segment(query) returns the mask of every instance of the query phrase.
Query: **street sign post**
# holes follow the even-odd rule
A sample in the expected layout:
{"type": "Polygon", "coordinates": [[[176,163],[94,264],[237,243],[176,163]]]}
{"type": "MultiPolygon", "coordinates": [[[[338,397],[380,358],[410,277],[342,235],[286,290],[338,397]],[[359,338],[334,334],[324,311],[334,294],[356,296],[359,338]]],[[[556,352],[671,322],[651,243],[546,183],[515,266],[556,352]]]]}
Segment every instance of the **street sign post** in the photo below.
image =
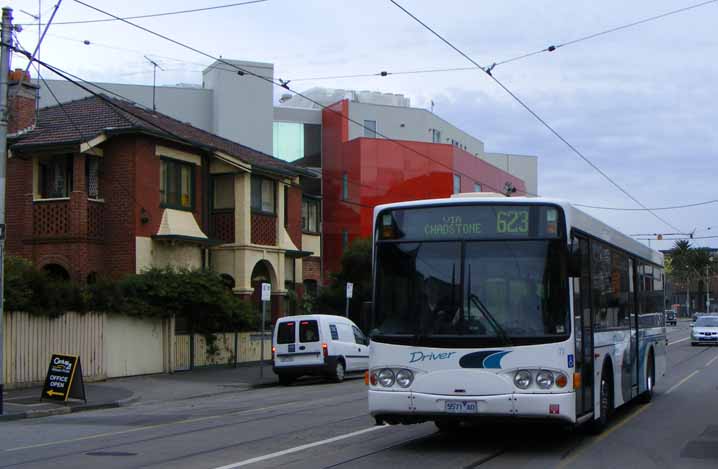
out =
{"type": "Polygon", "coordinates": [[[260,356],[260,378],[263,378],[264,372],[264,360],[265,354],[264,350],[265,340],[265,335],[266,313],[267,305],[271,300],[271,283],[262,283],[261,286],[262,318],[261,316],[261,333],[260,356]]]}
{"type": "Polygon", "coordinates": [[[350,301],[353,296],[353,283],[349,282],[347,282],[346,287],[346,298],[345,315],[348,319],[349,315],[349,305],[350,301]]]}

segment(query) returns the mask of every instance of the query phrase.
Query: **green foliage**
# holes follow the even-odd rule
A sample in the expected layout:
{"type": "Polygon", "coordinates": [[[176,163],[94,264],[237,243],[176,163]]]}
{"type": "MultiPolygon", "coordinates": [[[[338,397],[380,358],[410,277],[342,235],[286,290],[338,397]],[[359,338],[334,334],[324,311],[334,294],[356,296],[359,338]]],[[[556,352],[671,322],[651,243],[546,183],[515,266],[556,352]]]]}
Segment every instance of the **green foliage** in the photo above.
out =
{"type": "Polygon", "coordinates": [[[81,286],[72,282],[53,280],[26,260],[8,256],[5,261],[5,309],[9,311],[24,311],[34,314],[56,317],[67,311],[83,312],[90,311],[100,311],[125,314],[138,317],[166,318],[173,316],[186,319],[195,332],[239,331],[254,327],[250,304],[234,296],[216,273],[196,270],[152,269],[137,275],[130,275],[119,281],[101,278],[94,284],[81,286]]]}
{"type": "Polygon", "coordinates": [[[347,248],[341,258],[341,271],[333,275],[330,286],[321,289],[316,299],[315,312],[340,314],[344,314],[346,291],[346,285],[349,281],[354,284],[353,295],[350,307],[352,312],[360,312],[362,302],[371,300],[372,290],[372,258],[372,245],[370,239],[356,239],[347,248]]]}

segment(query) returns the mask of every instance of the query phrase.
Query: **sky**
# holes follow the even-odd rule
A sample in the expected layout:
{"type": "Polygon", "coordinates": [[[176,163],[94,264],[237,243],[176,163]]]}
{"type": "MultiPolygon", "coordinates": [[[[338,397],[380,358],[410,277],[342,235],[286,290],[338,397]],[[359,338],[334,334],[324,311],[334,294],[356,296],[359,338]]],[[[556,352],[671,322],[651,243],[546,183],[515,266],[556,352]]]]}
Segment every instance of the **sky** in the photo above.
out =
{"type": "MultiPolygon", "coordinates": [[[[139,24],[222,58],[275,63],[275,77],[290,79],[299,91],[315,86],[404,93],[416,107],[428,107],[433,100],[435,113],[485,142],[486,151],[537,155],[539,159],[539,193],[585,204],[629,208],[639,207],[561,142],[480,70],[341,79],[304,79],[330,76],[471,66],[467,60],[427,31],[387,0],[270,0],[260,3],[210,11],[134,20],[139,24]]],[[[717,64],[718,38],[714,32],[718,11],[718,2],[495,67],[493,74],[589,159],[647,207],[664,207],[718,199],[718,130],[717,64]]],[[[700,0],[572,1],[400,0],[401,4],[482,65],[486,65],[700,2],[700,0]]],[[[213,61],[119,22],[51,26],[43,44],[41,59],[89,80],[146,84],[152,83],[152,67],[143,56],[149,56],[166,70],[158,72],[158,84],[201,83],[201,70],[213,61]]],[[[190,1],[88,0],[91,4],[122,17],[226,4],[233,0],[190,1]]],[[[683,232],[695,231],[695,237],[718,235],[718,203],[687,209],[656,212],[683,232]]],[[[675,230],[646,212],[586,210],[625,233],[671,233],[675,230]]],[[[54,0],[0,0],[0,5],[13,7],[15,23],[34,23],[33,18],[19,10],[49,18],[54,0]]],[[[72,0],[63,0],[54,22],[105,18],[72,0]]],[[[26,49],[35,48],[38,27],[27,26],[17,36],[26,49]]],[[[718,247],[718,238],[693,241],[693,245],[718,247]]],[[[653,248],[669,249],[674,242],[651,241],[653,248]]],[[[23,66],[24,61],[16,57],[12,66],[23,66]]]]}

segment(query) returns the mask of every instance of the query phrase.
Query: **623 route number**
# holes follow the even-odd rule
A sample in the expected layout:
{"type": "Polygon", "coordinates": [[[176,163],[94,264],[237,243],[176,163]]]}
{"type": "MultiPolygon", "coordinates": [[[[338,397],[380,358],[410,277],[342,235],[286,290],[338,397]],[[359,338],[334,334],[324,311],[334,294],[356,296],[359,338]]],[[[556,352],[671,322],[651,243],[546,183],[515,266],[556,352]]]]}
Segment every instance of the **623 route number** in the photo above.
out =
{"type": "Polygon", "coordinates": [[[497,212],[496,233],[514,233],[527,234],[529,230],[529,215],[528,211],[511,211],[499,210],[497,212]]]}

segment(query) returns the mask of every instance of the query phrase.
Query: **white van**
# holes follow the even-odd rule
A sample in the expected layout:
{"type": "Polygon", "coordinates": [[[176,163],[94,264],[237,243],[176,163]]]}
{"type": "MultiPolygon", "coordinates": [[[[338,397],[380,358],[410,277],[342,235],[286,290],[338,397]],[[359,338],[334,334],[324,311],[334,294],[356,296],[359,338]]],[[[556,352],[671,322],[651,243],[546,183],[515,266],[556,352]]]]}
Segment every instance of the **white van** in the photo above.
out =
{"type": "Polygon", "coordinates": [[[287,385],[300,376],[309,375],[319,375],[328,377],[338,382],[343,380],[346,372],[358,372],[368,369],[369,351],[369,341],[359,328],[350,320],[340,316],[315,314],[280,318],[275,325],[273,336],[273,370],[278,376],[281,384],[287,385]]]}

